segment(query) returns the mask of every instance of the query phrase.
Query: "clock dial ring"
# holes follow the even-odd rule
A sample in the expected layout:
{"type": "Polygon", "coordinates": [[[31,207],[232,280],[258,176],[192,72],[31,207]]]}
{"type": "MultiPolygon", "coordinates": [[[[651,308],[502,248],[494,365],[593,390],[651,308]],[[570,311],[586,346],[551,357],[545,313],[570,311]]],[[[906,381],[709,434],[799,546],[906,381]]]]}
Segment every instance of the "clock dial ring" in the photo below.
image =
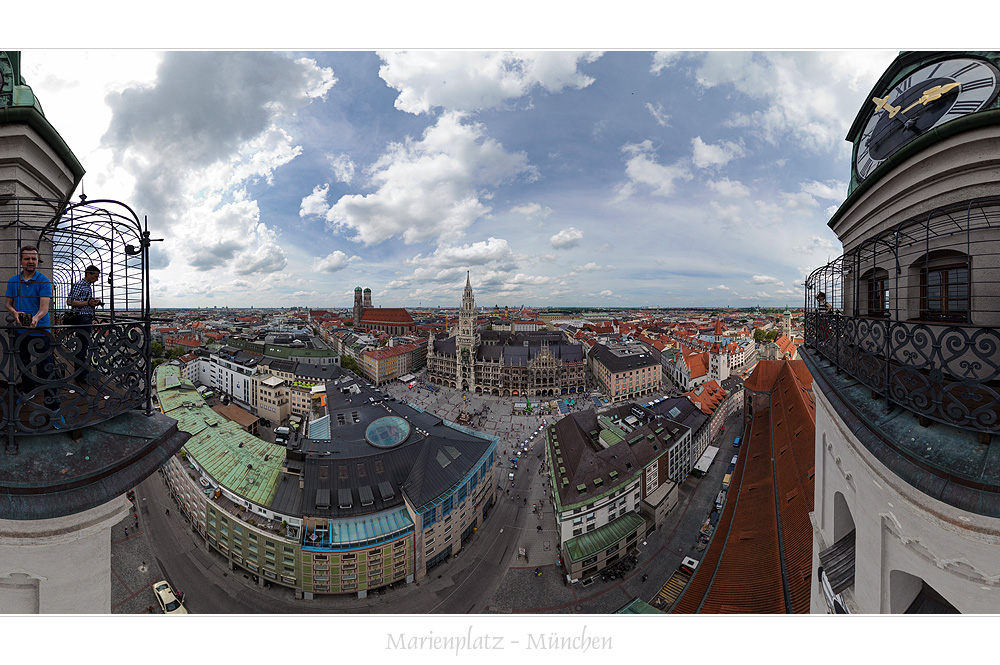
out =
{"type": "Polygon", "coordinates": [[[867,124],[856,142],[854,166],[858,180],[863,180],[889,156],[920,135],[953,119],[987,108],[1000,92],[1000,70],[989,61],[970,57],[956,57],[937,61],[918,68],[884,92],[883,97],[873,97],[874,108],[867,124]]]}

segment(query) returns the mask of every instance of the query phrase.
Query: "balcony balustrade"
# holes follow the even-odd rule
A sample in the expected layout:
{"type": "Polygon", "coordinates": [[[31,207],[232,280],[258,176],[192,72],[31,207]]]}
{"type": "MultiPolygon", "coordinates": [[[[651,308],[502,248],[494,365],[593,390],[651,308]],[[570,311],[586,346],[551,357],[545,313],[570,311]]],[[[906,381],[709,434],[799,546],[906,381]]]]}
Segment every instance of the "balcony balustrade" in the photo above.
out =
{"type": "MultiPolygon", "coordinates": [[[[6,430],[6,452],[16,454],[19,436],[77,430],[112,419],[125,412],[141,407],[151,414],[150,374],[148,260],[149,234],[131,209],[115,201],[72,202],[27,198],[1,198],[0,203],[0,270],[9,278],[21,272],[21,247],[38,247],[39,264],[36,270],[50,279],[49,326],[29,327],[7,311],[0,315],[0,426],[6,430]],[[92,283],[93,296],[103,303],[94,309],[92,321],[84,325],[70,315],[79,312],[68,305],[71,288],[83,281],[87,266],[96,266],[100,271],[99,279],[92,283]]],[[[14,290],[14,306],[19,312],[31,307],[31,299],[21,294],[16,280],[6,287],[14,290]]]]}
{"type": "Polygon", "coordinates": [[[848,374],[886,401],[886,408],[896,404],[924,418],[988,435],[1000,432],[1000,210],[1000,198],[984,198],[939,208],[890,227],[878,229],[846,250],[842,256],[814,271],[806,280],[805,342],[840,371],[848,374]],[[817,298],[823,292],[828,306],[817,298]]]}

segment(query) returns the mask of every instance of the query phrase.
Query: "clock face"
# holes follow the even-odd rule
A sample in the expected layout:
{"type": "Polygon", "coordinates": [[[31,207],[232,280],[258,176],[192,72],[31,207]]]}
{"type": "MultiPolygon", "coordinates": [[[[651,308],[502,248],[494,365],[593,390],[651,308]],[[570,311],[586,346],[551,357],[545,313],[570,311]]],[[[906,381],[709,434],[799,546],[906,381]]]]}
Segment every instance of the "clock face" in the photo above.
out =
{"type": "Polygon", "coordinates": [[[952,58],[930,64],[914,71],[880,97],[872,98],[873,112],[857,144],[854,164],[858,178],[862,180],[888,157],[913,139],[948,121],[983,109],[993,102],[1000,90],[1000,70],[987,61],[970,58],[952,58]]]}

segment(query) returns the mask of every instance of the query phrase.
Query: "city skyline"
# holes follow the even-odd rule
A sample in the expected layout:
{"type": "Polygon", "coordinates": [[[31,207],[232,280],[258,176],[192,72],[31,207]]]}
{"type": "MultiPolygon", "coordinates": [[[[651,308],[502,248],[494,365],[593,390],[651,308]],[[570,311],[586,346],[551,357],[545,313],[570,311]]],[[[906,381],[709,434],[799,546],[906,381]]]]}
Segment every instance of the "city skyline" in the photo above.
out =
{"type": "Polygon", "coordinates": [[[793,306],[800,301],[804,276],[839,252],[826,222],[846,194],[850,157],[846,128],[895,51],[710,52],[570,51],[252,52],[26,50],[22,57],[23,74],[48,116],[88,171],[81,189],[91,198],[119,198],[147,217],[157,242],[151,251],[153,302],[160,307],[350,306],[354,286],[372,287],[374,306],[453,306],[467,270],[483,306],[708,307],[793,306]]]}

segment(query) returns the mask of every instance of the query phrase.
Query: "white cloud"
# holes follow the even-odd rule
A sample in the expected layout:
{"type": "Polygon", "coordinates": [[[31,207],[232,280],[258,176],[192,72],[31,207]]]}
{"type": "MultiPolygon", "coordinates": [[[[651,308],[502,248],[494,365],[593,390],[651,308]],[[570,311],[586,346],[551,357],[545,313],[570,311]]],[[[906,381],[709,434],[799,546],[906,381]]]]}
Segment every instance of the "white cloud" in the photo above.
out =
{"type": "Polygon", "coordinates": [[[707,185],[721,196],[728,198],[747,198],[750,194],[750,189],[739,181],[730,180],[729,178],[723,178],[719,180],[709,181],[707,185]]]}
{"type": "Polygon", "coordinates": [[[355,172],[355,165],[349,156],[344,154],[333,156],[327,156],[334,171],[334,175],[338,182],[342,182],[348,184],[352,182],[355,172]]]}
{"type": "Polygon", "coordinates": [[[830,181],[822,183],[815,181],[802,183],[801,187],[801,191],[817,198],[837,201],[841,201],[846,197],[848,185],[844,182],[834,181],[830,181]]]}
{"type": "Polygon", "coordinates": [[[740,144],[729,141],[725,141],[712,145],[704,142],[698,135],[692,141],[692,161],[697,168],[704,168],[722,166],[736,158],[744,156],[745,148],[740,144]]]}
{"type": "Polygon", "coordinates": [[[511,212],[520,214],[529,218],[536,217],[547,218],[554,211],[548,207],[544,207],[537,203],[532,202],[527,204],[519,206],[515,206],[511,208],[511,212]]]}
{"type": "Polygon", "coordinates": [[[459,51],[455,50],[377,52],[383,62],[378,74],[390,87],[400,92],[394,104],[397,109],[416,114],[429,112],[438,107],[448,110],[469,112],[497,106],[507,100],[520,98],[537,86],[552,94],[568,87],[583,88],[591,84],[594,79],[578,72],[578,65],[595,61],[601,53],[579,53],[566,51],[522,52],[459,51]]]}
{"type": "Polygon", "coordinates": [[[653,103],[647,103],[646,106],[647,109],[659,125],[665,127],[670,127],[671,116],[665,112],[662,104],[658,102],[654,108],[653,103]]]}
{"type": "Polygon", "coordinates": [[[351,261],[358,260],[358,256],[349,256],[340,250],[336,250],[322,258],[318,259],[313,266],[314,272],[325,273],[333,273],[341,270],[347,267],[351,261]]]}
{"type": "Polygon", "coordinates": [[[629,180],[618,188],[619,198],[626,198],[636,193],[638,184],[651,188],[654,195],[668,197],[673,194],[676,180],[688,180],[693,177],[681,161],[667,166],[659,164],[655,161],[655,151],[649,139],[637,144],[627,144],[622,147],[622,152],[629,156],[626,162],[625,172],[629,180]]]}
{"type": "Polygon", "coordinates": [[[751,282],[755,284],[773,284],[777,286],[784,286],[783,282],[775,277],[763,275],[755,275],[751,277],[751,282]]]}
{"type": "Polygon", "coordinates": [[[331,227],[356,232],[352,239],[368,246],[399,235],[407,244],[439,237],[447,242],[461,237],[468,226],[492,210],[481,201],[490,197],[484,188],[495,187],[519,177],[531,180],[537,177],[537,170],[528,164],[525,153],[508,153],[497,141],[484,137],[484,128],[478,123],[464,123],[462,114],[446,113],[417,140],[409,138],[404,142],[391,144],[386,153],[369,168],[370,179],[377,189],[371,194],[345,195],[328,210],[326,218],[331,227]]]}
{"type": "Polygon", "coordinates": [[[292,147],[289,135],[274,125],[279,119],[293,114],[316,97],[321,97],[337,82],[331,69],[317,67],[315,62],[305,58],[293,61],[281,54],[266,52],[181,52],[165,53],[152,84],[134,85],[108,94],[104,99],[114,114],[101,142],[112,150],[116,166],[130,172],[136,181],[131,205],[146,211],[164,227],[176,222],[180,209],[176,202],[186,194],[209,188],[228,189],[248,178],[262,176],[269,179],[273,169],[293,159],[300,149],[292,147]]]}
{"type": "Polygon", "coordinates": [[[184,256],[188,265],[199,271],[208,271],[222,268],[238,275],[247,275],[280,271],[286,266],[287,261],[274,231],[260,221],[260,212],[256,201],[241,198],[230,203],[220,204],[217,198],[203,200],[202,204],[190,209],[175,227],[175,232],[179,237],[178,247],[184,248],[184,256]]]}
{"type": "Polygon", "coordinates": [[[556,234],[550,237],[550,244],[553,249],[567,249],[578,246],[583,237],[583,233],[574,227],[569,227],[560,231],[556,234]]]}
{"type": "Polygon", "coordinates": [[[577,268],[577,272],[588,272],[611,271],[615,269],[615,266],[611,265],[599,265],[595,262],[591,262],[577,268]]]}
{"type": "Polygon", "coordinates": [[[683,55],[683,52],[675,51],[658,51],[653,54],[653,61],[650,68],[650,72],[654,74],[659,75],[662,70],[671,66],[683,55]]]}
{"type": "Polygon", "coordinates": [[[714,287],[708,287],[707,290],[722,290],[728,291],[732,290],[728,287],[724,285],[721,284],[714,287]]]}
{"type": "Polygon", "coordinates": [[[865,95],[895,56],[896,52],[859,50],[852,52],[757,52],[715,51],[707,53],[696,73],[697,81],[706,88],[728,84],[741,93],[765,103],[764,109],[749,113],[734,111],[729,126],[749,128],[774,145],[792,140],[808,150],[826,152],[832,146],[847,145],[842,140],[865,95]]]}
{"type": "Polygon", "coordinates": [[[430,270],[439,270],[458,267],[464,269],[474,266],[480,266],[492,263],[500,263],[510,266],[513,262],[513,254],[507,240],[491,237],[487,240],[460,246],[440,246],[430,255],[426,257],[418,255],[406,262],[430,270]]]}
{"type": "Polygon", "coordinates": [[[742,222],[742,213],[740,207],[734,204],[724,205],[712,200],[710,203],[713,217],[719,221],[723,228],[731,227],[742,222]]]}
{"type": "Polygon", "coordinates": [[[324,184],[315,186],[310,195],[302,199],[300,206],[299,216],[304,217],[311,215],[315,215],[322,216],[326,214],[330,207],[327,201],[327,197],[329,189],[329,184],[324,184]]]}
{"type": "Polygon", "coordinates": [[[832,240],[814,235],[806,245],[800,245],[793,247],[793,251],[800,254],[812,254],[816,253],[823,254],[840,254],[839,249],[832,240]]]}

